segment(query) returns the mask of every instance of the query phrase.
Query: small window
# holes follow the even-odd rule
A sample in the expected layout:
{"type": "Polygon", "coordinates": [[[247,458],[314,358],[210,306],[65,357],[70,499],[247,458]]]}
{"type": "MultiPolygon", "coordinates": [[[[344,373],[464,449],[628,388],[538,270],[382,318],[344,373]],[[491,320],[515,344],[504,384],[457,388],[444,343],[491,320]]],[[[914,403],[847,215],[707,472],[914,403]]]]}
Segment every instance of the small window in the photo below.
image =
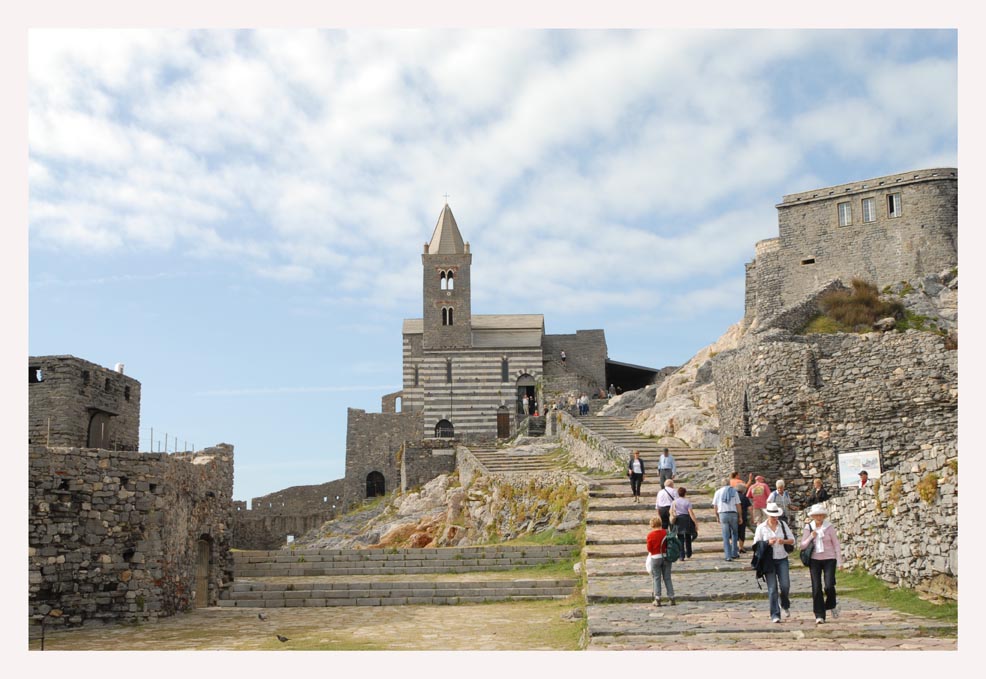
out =
{"type": "Polygon", "coordinates": [[[902,213],[901,208],[901,193],[895,193],[887,196],[888,217],[893,218],[900,217],[902,213]]]}
{"type": "Polygon", "coordinates": [[[89,385],[90,379],[90,374],[88,370],[83,370],[82,373],[83,385],[89,385]]]}
{"type": "Polygon", "coordinates": [[[447,274],[447,290],[454,290],[454,272],[450,271],[447,274]]]}
{"type": "Polygon", "coordinates": [[[110,378],[106,378],[104,384],[104,390],[108,392],[112,389],[111,388],[110,378]]]}
{"type": "Polygon", "coordinates": [[[805,259],[801,260],[801,264],[804,265],[810,265],[815,263],[815,259],[813,258],[807,258],[809,259],[805,259]]]}
{"type": "Polygon", "coordinates": [[[507,357],[503,357],[501,361],[501,382],[509,382],[509,363],[507,357]]]}
{"type": "Polygon", "coordinates": [[[43,381],[43,372],[41,368],[32,365],[29,369],[29,383],[39,383],[43,381]]]}
{"type": "Polygon", "coordinates": [[[448,325],[451,326],[454,324],[454,309],[452,308],[448,308],[448,325]]]}
{"type": "Polygon", "coordinates": [[[445,326],[449,325],[449,309],[443,306],[442,311],[442,325],[445,326]]]}
{"type": "Polygon", "coordinates": [[[838,203],[839,226],[846,226],[851,225],[852,221],[851,207],[851,203],[848,202],[838,203]]]}
{"type": "Polygon", "coordinates": [[[415,387],[419,386],[419,366],[415,365],[417,366],[414,366],[414,385],[415,387]]]}
{"type": "Polygon", "coordinates": [[[875,202],[873,198],[866,198],[862,200],[862,214],[864,223],[874,222],[876,218],[875,207],[875,202]]]}
{"type": "Polygon", "coordinates": [[[440,271],[440,290],[447,290],[447,280],[445,271],[440,271]]]}
{"type": "Polygon", "coordinates": [[[451,384],[452,380],[452,359],[447,357],[446,364],[446,382],[451,384]]]}
{"type": "Polygon", "coordinates": [[[131,391],[129,386],[124,387],[124,397],[126,401],[130,400],[131,391]]]}

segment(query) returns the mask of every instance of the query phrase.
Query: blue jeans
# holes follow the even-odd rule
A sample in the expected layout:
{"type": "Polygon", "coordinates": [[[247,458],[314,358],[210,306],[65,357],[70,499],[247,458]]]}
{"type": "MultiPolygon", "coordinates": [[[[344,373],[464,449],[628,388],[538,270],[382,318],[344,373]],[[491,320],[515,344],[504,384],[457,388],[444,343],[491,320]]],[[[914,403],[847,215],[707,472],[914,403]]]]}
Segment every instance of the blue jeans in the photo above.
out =
{"type": "Polygon", "coordinates": [[[771,618],[781,618],[781,608],[786,610],[790,608],[789,594],[790,590],[789,561],[787,557],[782,559],[774,559],[774,573],[766,573],[766,578],[771,618]]]}
{"type": "Polygon", "coordinates": [[[672,563],[668,560],[663,558],[653,562],[653,570],[652,574],[653,580],[653,591],[655,599],[661,598],[661,581],[663,577],[668,597],[674,598],[674,593],[671,578],[671,571],[672,563]]]}
{"type": "Polygon", "coordinates": [[[735,512],[720,512],[719,516],[721,527],[725,559],[739,558],[738,537],[738,514],[735,512]]]}

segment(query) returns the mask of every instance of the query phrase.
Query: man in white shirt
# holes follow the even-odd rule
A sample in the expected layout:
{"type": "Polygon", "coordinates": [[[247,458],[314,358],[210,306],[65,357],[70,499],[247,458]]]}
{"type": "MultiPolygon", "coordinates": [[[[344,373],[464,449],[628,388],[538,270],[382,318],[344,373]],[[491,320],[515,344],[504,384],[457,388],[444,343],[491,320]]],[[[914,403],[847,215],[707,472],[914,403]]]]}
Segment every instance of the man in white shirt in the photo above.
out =
{"type": "Polygon", "coordinates": [[[738,532],[739,523],[742,519],[739,513],[739,507],[741,502],[738,491],[730,484],[730,479],[727,478],[722,486],[716,492],[713,498],[714,509],[717,520],[721,526],[725,559],[728,562],[739,557],[738,532]]]}
{"type": "Polygon", "coordinates": [[[678,497],[673,480],[669,479],[663,483],[663,487],[657,494],[655,506],[662,520],[665,529],[670,528],[670,509],[673,503],[678,497]]]}

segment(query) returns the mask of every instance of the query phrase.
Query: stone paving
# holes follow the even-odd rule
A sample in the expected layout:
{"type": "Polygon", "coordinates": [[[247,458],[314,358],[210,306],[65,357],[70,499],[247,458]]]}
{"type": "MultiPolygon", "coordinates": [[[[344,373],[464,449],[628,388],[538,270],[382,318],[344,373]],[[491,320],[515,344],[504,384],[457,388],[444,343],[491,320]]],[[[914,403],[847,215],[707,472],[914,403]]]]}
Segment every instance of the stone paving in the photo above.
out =
{"type": "MultiPolygon", "coordinates": [[[[791,563],[791,616],[776,624],[770,620],[765,584],[760,590],[750,565],[753,531],[747,528],[747,552],[731,562],[724,561],[721,534],[711,506],[711,494],[690,493],[698,521],[699,539],[693,543],[694,558],[672,564],[672,579],[678,605],[671,607],[665,594],[663,607],[653,606],[652,579],[644,570],[645,543],[658,484],[645,482],[640,503],[633,503],[625,478],[598,479],[591,487],[586,531],[587,617],[590,650],[955,650],[957,646],[956,624],[917,617],[858,600],[840,590],[840,617],[816,626],[810,600],[810,578],[807,570],[793,556],[791,563]]],[[[636,447],[628,422],[599,417],[582,419],[583,425],[606,437],[618,434],[621,446],[636,447]]],[[[687,476],[696,467],[693,454],[675,450],[675,457],[690,460],[676,483],[694,489],[687,476]]],[[[641,447],[654,447],[640,435],[641,447]]]]}

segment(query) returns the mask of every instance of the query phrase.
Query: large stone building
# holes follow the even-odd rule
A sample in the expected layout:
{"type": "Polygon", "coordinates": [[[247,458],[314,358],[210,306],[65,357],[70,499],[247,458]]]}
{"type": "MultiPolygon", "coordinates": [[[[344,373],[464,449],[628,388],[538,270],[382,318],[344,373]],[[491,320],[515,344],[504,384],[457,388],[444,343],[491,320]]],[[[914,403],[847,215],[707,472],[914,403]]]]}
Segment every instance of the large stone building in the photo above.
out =
{"type": "Polygon", "coordinates": [[[852,277],[861,277],[881,287],[954,267],[957,263],[957,170],[953,168],[935,168],[902,173],[788,195],[777,205],[779,236],[756,243],[755,259],[746,265],[746,287],[745,320],[747,324],[768,319],[778,311],[795,303],[831,279],[841,279],[848,283],[852,277]]]}

